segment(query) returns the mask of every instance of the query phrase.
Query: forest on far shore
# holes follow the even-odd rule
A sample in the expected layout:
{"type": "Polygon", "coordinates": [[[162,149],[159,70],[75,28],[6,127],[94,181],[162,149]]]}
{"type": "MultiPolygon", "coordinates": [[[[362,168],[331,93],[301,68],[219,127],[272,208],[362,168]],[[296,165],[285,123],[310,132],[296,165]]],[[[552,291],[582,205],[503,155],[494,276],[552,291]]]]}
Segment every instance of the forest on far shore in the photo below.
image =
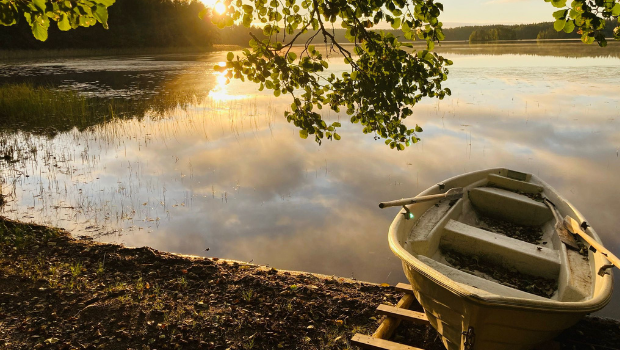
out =
{"type": "MultiPolygon", "coordinates": [[[[197,0],[118,0],[109,8],[108,31],[99,24],[86,28],[82,27],[64,32],[59,30],[55,23],[50,24],[48,41],[42,42],[35,39],[26,20],[22,19],[17,25],[5,27],[0,25],[0,50],[77,49],[168,48],[186,48],[207,49],[216,44],[247,45],[249,40],[248,29],[244,27],[225,28],[221,30],[211,23],[209,16],[201,20],[198,15],[205,7],[203,3],[197,0]]],[[[261,29],[253,28],[252,32],[262,33],[261,29]]]]}
{"type": "MultiPolygon", "coordinates": [[[[580,39],[581,35],[576,32],[571,33],[559,32],[554,29],[553,22],[545,22],[541,23],[513,25],[498,25],[476,26],[469,26],[444,29],[446,40],[467,40],[470,42],[487,42],[501,40],[529,40],[536,39],[540,40],[551,39],[580,39]]],[[[613,26],[608,26],[604,31],[606,38],[613,37],[613,26]]]]}
{"type": "MultiPolygon", "coordinates": [[[[208,49],[214,44],[247,46],[250,39],[249,31],[259,38],[263,37],[261,28],[247,28],[239,26],[218,29],[207,15],[203,20],[198,17],[198,13],[204,8],[204,4],[197,0],[116,0],[115,4],[109,8],[109,30],[105,30],[101,25],[62,32],[54,25],[50,26],[49,37],[46,42],[37,41],[33,36],[27,23],[24,19],[17,25],[8,27],[0,26],[0,50],[79,49],[164,48],[185,48],[208,49]]],[[[467,26],[444,29],[446,41],[490,42],[500,40],[555,39],[577,39],[581,36],[576,33],[557,32],[553,27],[553,21],[534,24],[508,25],[467,26]]],[[[345,29],[335,29],[333,33],[339,42],[346,42],[345,29]]],[[[298,43],[303,43],[310,38],[312,33],[306,33],[299,38],[298,43]]],[[[612,25],[605,29],[607,37],[612,37],[612,25]]],[[[404,37],[400,31],[387,30],[400,38],[404,37]]],[[[318,36],[314,41],[318,45],[321,41],[318,36]]]]}

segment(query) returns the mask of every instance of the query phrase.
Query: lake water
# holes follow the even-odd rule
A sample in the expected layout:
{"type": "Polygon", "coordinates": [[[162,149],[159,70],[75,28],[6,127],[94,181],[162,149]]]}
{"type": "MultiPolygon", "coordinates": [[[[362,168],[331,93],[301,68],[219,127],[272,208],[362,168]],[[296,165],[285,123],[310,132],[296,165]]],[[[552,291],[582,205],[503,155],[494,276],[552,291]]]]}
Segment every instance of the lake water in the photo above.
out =
{"type": "MultiPolygon", "coordinates": [[[[297,129],[282,117],[291,102],[287,97],[276,98],[267,91],[259,93],[253,84],[234,81],[227,86],[223,77],[212,69],[215,63],[225,60],[226,52],[209,54],[115,57],[0,62],[0,83],[28,82],[77,91],[92,96],[149,100],[153,106],[140,112],[140,118],[122,118],[80,130],[62,124],[54,137],[31,133],[26,126],[20,132],[0,131],[0,152],[22,152],[18,158],[0,160],[2,188],[10,201],[1,212],[10,218],[58,226],[101,241],[123,243],[129,246],[148,246],[172,252],[250,261],[283,269],[301,270],[392,284],[405,280],[399,260],[390,252],[385,234],[398,209],[379,210],[377,204],[381,201],[409,197],[442,180],[468,171],[503,166],[538,175],[558,190],[586,216],[609,249],[620,256],[620,128],[619,45],[613,43],[606,49],[575,43],[475,45],[445,44],[438,50],[454,61],[447,83],[454,95],[442,101],[429,99],[415,107],[410,123],[423,126],[422,141],[400,153],[390,149],[381,141],[362,133],[360,125],[348,123],[348,116],[326,112],[325,119],[342,120],[341,141],[326,141],[320,146],[310,139],[302,140],[297,129]],[[170,91],[197,95],[193,102],[176,108],[161,108],[161,102],[170,91]]],[[[616,293],[610,305],[597,314],[620,319],[620,293],[616,293]]],[[[330,71],[340,72],[347,68],[338,57],[331,62],[330,71]]]]}

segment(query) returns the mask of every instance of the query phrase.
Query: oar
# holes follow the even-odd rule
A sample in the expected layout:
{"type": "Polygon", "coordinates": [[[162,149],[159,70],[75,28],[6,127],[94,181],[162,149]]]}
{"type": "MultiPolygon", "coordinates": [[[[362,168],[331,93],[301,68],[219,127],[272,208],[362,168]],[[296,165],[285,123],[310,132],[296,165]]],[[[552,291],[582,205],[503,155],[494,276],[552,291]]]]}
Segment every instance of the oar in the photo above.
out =
{"type": "Polygon", "coordinates": [[[555,225],[555,229],[557,234],[561,241],[569,247],[576,250],[580,250],[580,248],[572,235],[568,232],[566,227],[564,225],[562,220],[553,203],[546,198],[543,198],[544,201],[551,211],[556,221],[555,225]]]}
{"type": "Polygon", "coordinates": [[[452,200],[461,198],[463,196],[464,192],[463,188],[453,188],[442,194],[415,197],[392,201],[386,202],[381,202],[379,205],[380,208],[383,208],[397,206],[403,206],[423,202],[439,199],[448,199],[452,200]]]}
{"type": "MultiPolygon", "coordinates": [[[[564,219],[564,224],[569,231],[580,236],[588,243],[607,258],[612,264],[618,268],[620,268],[620,260],[612,253],[601,244],[595,240],[593,238],[583,231],[579,223],[568,215],[564,219]]],[[[612,266],[606,265],[600,269],[599,274],[600,276],[604,271],[606,269],[612,266]]]]}

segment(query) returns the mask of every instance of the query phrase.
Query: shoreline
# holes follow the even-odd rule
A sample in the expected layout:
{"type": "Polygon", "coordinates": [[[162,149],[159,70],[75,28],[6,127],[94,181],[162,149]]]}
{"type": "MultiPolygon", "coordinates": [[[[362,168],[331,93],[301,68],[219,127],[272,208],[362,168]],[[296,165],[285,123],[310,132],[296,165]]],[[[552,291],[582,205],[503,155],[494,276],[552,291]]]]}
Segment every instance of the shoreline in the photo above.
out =
{"type": "Polygon", "coordinates": [[[101,49],[52,49],[30,50],[0,50],[0,61],[9,61],[23,59],[43,59],[66,58],[95,57],[120,56],[131,55],[152,55],[175,54],[199,54],[223,51],[234,51],[244,49],[240,46],[234,45],[215,44],[208,48],[191,47],[153,48],[123,48],[101,49]]]}
{"type": "MultiPolygon", "coordinates": [[[[282,270],[232,260],[199,257],[161,252],[147,247],[135,248],[74,238],[67,232],[59,229],[13,221],[0,216],[0,344],[3,349],[147,349],[350,349],[349,341],[354,333],[372,334],[382,319],[373,312],[380,303],[394,304],[403,296],[392,287],[332,276],[282,270]]],[[[614,349],[620,342],[620,321],[587,316],[580,323],[564,332],[557,340],[563,345],[572,346],[576,349],[591,349],[590,344],[602,349],[614,349]]],[[[396,333],[396,341],[428,350],[442,350],[443,346],[436,332],[430,327],[403,323],[396,333]]],[[[411,309],[422,311],[417,302],[411,309]]]]}

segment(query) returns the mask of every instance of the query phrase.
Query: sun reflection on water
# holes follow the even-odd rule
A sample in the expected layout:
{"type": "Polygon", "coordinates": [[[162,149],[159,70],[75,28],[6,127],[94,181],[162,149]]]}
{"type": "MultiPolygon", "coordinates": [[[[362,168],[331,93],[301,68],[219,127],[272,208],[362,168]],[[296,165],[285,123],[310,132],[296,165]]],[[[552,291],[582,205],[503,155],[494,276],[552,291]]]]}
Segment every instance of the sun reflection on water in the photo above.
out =
{"type": "MultiPolygon", "coordinates": [[[[216,84],[214,88],[209,92],[209,96],[215,101],[226,101],[241,100],[250,97],[246,94],[236,94],[229,90],[230,79],[227,76],[229,70],[225,70],[221,72],[216,71],[212,71],[216,78],[216,84]]],[[[220,62],[218,64],[221,68],[227,64],[224,62],[220,62]]]]}

